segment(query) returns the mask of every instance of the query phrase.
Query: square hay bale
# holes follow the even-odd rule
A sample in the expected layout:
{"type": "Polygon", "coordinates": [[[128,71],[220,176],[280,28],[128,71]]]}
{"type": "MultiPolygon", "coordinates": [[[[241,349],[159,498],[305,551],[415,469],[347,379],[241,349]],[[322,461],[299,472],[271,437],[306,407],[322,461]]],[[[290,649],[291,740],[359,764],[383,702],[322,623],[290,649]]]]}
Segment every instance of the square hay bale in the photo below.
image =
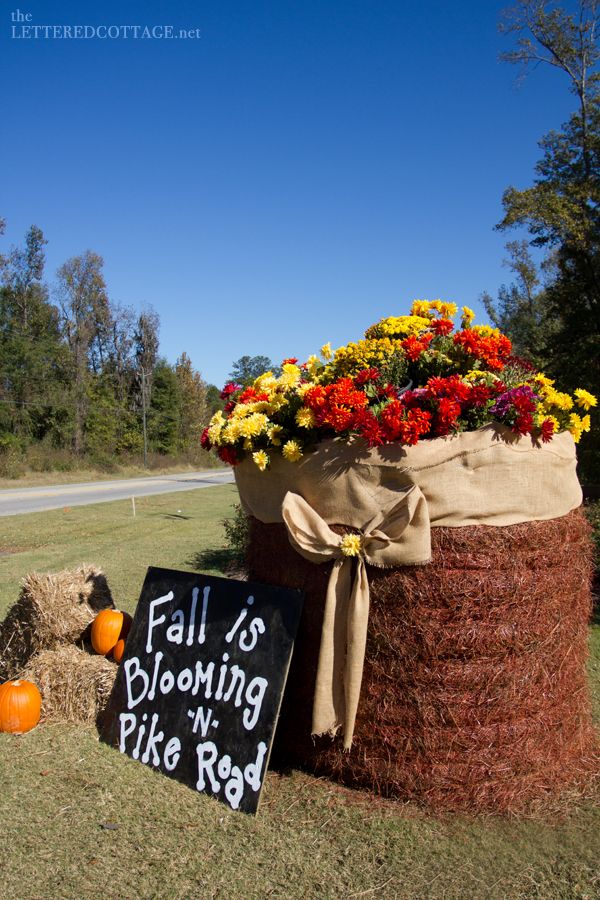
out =
{"type": "Polygon", "coordinates": [[[97,724],[107,704],[117,672],[116,663],[101,656],[91,654],[72,645],[63,645],[51,650],[42,650],[32,657],[20,676],[37,684],[42,696],[42,714],[46,721],[91,724],[97,724]]]}
{"type": "Polygon", "coordinates": [[[105,576],[98,568],[92,565],[83,564],[74,570],[68,570],[53,574],[30,573],[24,578],[19,598],[11,608],[0,626],[0,681],[14,677],[38,651],[53,649],[62,644],[72,644],[83,639],[90,624],[100,609],[114,606],[110,590],[105,576]]]}

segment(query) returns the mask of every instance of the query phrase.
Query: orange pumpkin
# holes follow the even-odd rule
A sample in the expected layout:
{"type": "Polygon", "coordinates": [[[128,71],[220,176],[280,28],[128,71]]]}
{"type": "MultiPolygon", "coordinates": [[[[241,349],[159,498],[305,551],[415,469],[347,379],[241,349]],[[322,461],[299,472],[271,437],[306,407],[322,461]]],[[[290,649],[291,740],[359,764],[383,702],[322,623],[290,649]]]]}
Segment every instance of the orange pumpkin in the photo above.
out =
{"type": "Polygon", "coordinates": [[[18,680],[8,681],[0,685],[0,731],[17,734],[21,734],[29,731],[35,727],[39,722],[41,710],[41,696],[37,686],[27,680],[18,680]]]}
{"type": "Polygon", "coordinates": [[[112,654],[114,660],[119,664],[124,654],[125,644],[125,639],[120,638],[113,649],[112,654]]]}
{"type": "Polygon", "coordinates": [[[91,634],[91,640],[94,650],[101,655],[106,655],[113,649],[120,637],[123,626],[124,618],[124,613],[118,610],[108,608],[100,611],[97,615],[92,625],[91,634]]]}

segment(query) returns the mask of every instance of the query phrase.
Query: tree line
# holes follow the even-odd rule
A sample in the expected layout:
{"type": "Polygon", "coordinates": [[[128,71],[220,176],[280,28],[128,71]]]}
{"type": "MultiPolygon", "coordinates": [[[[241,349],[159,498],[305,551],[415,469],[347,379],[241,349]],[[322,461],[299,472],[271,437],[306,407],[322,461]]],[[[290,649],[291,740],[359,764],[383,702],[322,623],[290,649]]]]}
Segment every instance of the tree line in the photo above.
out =
{"type": "MultiPolygon", "coordinates": [[[[600,7],[598,0],[576,0],[570,7],[543,0],[522,0],[505,14],[501,29],[514,40],[512,48],[501,55],[504,61],[521,66],[521,75],[538,66],[548,66],[566,78],[574,98],[574,109],[566,123],[540,139],[541,158],[536,166],[533,186],[521,190],[511,186],[503,194],[504,216],[497,226],[500,231],[525,230],[529,236],[508,242],[506,263],[514,277],[512,283],[502,286],[495,300],[486,292],[481,298],[492,321],[511,337],[516,353],[524,355],[567,390],[583,387],[600,397],[600,98],[599,49],[600,7]],[[535,259],[531,248],[538,248],[541,260],[535,259]]],[[[578,450],[581,475],[590,482],[600,483],[599,414],[595,414],[591,435],[586,435],[578,450]]]]}
{"type": "MultiPolygon", "coordinates": [[[[67,260],[57,272],[55,289],[51,293],[44,279],[46,238],[35,224],[28,230],[23,244],[0,256],[0,456],[26,452],[36,445],[100,463],[124,457],[140,458],[147,453],[200,459],[199,437],[219,400],[217,387],[206,384],[184,351],[173,366],[159,353],[159,316],[150,308],[140,312],[110,300],[105,282],[102,257],[90,250],[67,260]]],[[[0,235],[5,231],[5,221],[0,219],[0,235]]]]}

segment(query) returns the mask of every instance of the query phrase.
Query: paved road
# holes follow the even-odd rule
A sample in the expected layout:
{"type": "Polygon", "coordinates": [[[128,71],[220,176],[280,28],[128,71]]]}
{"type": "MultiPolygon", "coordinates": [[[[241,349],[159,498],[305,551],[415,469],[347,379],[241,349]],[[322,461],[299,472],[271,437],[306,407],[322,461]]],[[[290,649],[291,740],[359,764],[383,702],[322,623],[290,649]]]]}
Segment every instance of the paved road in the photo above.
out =
{"type": "Polygon", "coordinates": [[[189,473],[182,473],[171,475],[63,485],[58,485],[0,490],[0,516],[4,516],[125,499],[149,495],[204,488],[216,485],[234,482],[232,469],[218,469],[189,473]]]}

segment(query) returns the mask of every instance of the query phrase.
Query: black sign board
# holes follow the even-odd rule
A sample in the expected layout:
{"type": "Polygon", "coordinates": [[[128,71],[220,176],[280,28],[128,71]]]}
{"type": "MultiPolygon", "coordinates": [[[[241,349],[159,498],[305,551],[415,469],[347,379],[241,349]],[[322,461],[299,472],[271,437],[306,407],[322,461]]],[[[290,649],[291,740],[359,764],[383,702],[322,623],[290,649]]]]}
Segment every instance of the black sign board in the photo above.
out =
{"type": "Polygon", "coordinates": [[[271,586],[150,567],[148,572],[104,719],[102,739],[133,758],[222,801],[234,809],[254,814],[258,805],[303,600],[301,592],[271,586]]]}

